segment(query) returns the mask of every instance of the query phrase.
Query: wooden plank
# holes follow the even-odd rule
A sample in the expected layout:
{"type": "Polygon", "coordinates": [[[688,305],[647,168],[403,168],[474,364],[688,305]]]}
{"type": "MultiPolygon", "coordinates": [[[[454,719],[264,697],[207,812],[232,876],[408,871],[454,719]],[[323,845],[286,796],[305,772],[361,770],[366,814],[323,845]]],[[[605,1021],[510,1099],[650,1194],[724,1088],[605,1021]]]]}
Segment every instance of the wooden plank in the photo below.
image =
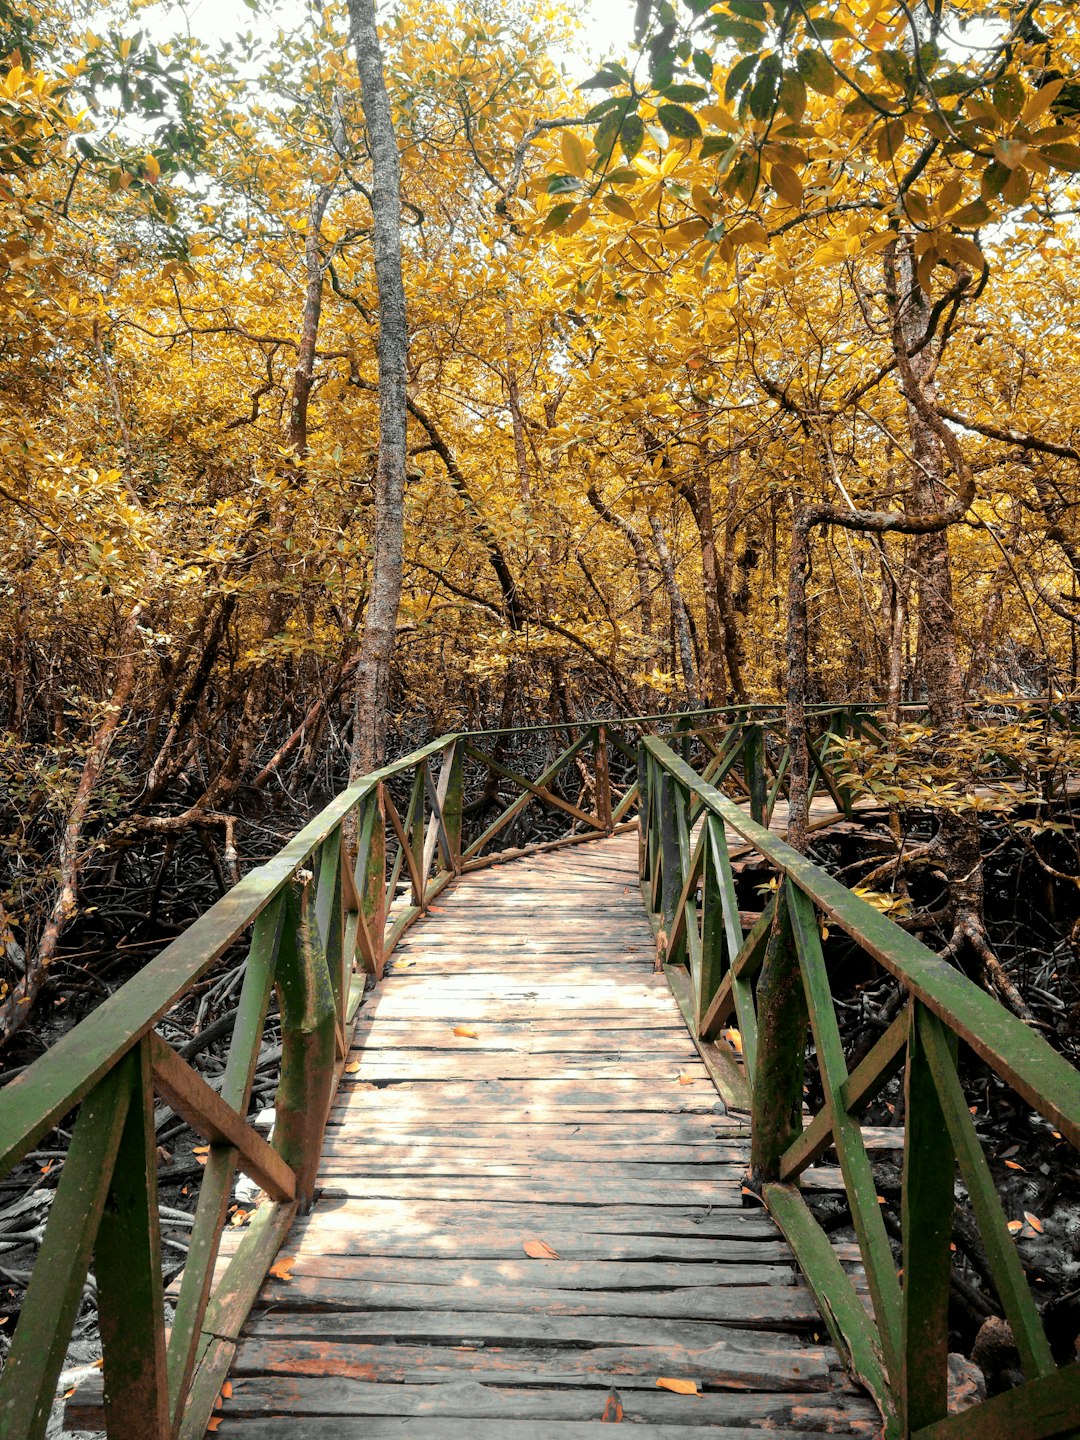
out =
{"type": "MultiPolygon", "coordinates": [[[[477,1382],[390,1384],[339,1377],[244,1377],[237,1377],[223,1415],[272,1416],[276,1415],[342,1417],[362,1416],[439,1417],[540,1420],[546,1424],[562,1421],[596,1421],[602,1414],[606,1397],[599,1385],[560,1388],[485,1386],[477,1382]]],[[[708,1393],[693,1397],[693,1416],[688,1416],[687,1398],[655,1387],[639,1390],[623,1402],[629,1422],[717,1427],[739,1424],[771,1430],[844,1425],[849,1435],[871,1435],[880,1427],[875,1407],[864,1400],[844,1401],[834,1394],[799,1395],[747,1393],[725,1394],[708,1393]]]]}
{"type": "Polygon", "coordinates": [[[623,1389],[655,1389],[655,1377],[662,1374],[696,1379],[699,1384],[730,1391],[763,1390],[808,1393],[832,1390],[833,1380],[830,1351],[816,1346],[794,1351],[773,1345],[763,1335],[761,1343],[748,1348],[739,1337],[699,1348],[679,1344],[626,1346],[514,1346],[484,1345],[479,1347],[378,1345],[250,1337],[240,1343],[233,1375],[297,1374],[332,1375],[397,1383],[428,1383],[463,1375],[482,1383],[569,1385],[617,1385],[623,1389]]]}
{"type": "MultiPolygon", "coordinates": [[[[538,1440],[537,1421],[531,1418],[518,1422],[504,1416],[497,1420],[432,1417],[418,1421],[399,1417],[336,1418],[333,1424],[334,1434],[341,1440],[461,1440],[501,1440],[518,1435],[523,1440],[538,1440]]],[[[230,1419],[224,1414],[217,1434],[221,1440],[326,1440],[326,1423],[324,1417],[258,1417],[230,1419]]],[[[596,1422],[553,1421],[542,1425],[543,1440],[609,1440],[610,1431],[596,1422]]],[[[688,1409],[688,1425],[639,1423],[634,1429],[635,1440],[700,1440],[703,1428],[692,1423],[693,1411],[688,1409]]],[[[724,1440],[761,1440],[761,1427],[754,1425],[748,1427],[736,1424],[716,1428],[724,1440]]],[[[786,1427],[769,1431],[770,1440],[805,1440],[806,1429],[794,1430],[786,1427]]],[[[597,1396],[602,1405],[605,1396],[597,1396]]]]}
{"type": "Polygon", "coordinates": [[[292,1307],[252,1311],[244,1335],[278,1339],[303,1338],[327,1342],[391,1340],[402,1343],[447,1341],[452,1344],[581,1343],[593,1345],[679,1345],[697,1348],[725,1342],[750,1347],[759,1333],[770,1349],[786,1346],[796,1357],[804,1354],[805,1340],[798,1331],[772,1328],[750,1331],[742,1326],[681,1316],[677,1318],[589,1313],[581,1315],[490,1310],[481,1308],[450,1310],[415,1308],[332,1310],[320,1312],[292,1307]]]}

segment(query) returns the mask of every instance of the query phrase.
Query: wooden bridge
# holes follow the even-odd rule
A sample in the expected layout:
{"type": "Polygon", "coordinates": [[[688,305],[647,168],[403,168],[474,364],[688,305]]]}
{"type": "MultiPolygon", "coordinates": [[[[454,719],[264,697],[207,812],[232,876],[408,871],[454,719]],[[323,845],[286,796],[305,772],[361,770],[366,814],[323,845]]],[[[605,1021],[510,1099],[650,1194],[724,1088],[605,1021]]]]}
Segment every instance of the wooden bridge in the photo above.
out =
{"type": "MultiPolygon", "coordinates": [[[[657,1440],[687,1440],[711,1427],[732,1440],[752,1433],[945,1437],[1069,1435],[1080,1427],[1080,1368],[1052,1355],[963,1093],[958,1041],[987,1063],[1074,1145],[1080,1144],[1080,1076],[1030,1028],[765,827],[782,816],[786,760],[776,713],[761,709],[584,725],[532,780],[517,768],[510,736],[448,736],[353,787],[0,1094],[0,1158],[8,1169],[78,1105],[78,1120],[0,1387],[0,1438],[41,1437],[92,1257],[103,1351],[103,1382],[85,1386],[69,1402],[67,1424],[123,1437],[290,1437],[583,1440],[620,1421],[657,1440]],[[949,1414],[947,1367],[952,1154],[968,1190],[1002,1308],[1017,1340],[1027,1383],[972,1409],[949,1414]],[[210,1141],[186,1267],[176,1290],[163,1294],[156,1194],[154,1094],[210,1141]],[[171,1006],[245,935],[249,953],[227,1070],[211,1088],[159,1033],[171,1006]],[[850,1074],[836,1021],[821,930],[830,925],[898,979],[894,1021],[850,1074]],[[272,1140],[248,1119],[251,1084],[275,986],[283,1056],[272,1140]],[[871,1155],[883,1143],[903,1145],[903,1253],[895,1256],[881,1216],[871,1155]],[[904,1070],[907,1127],[884,1133],[860,1122],[872,1100],[904,1070]],[[806,1198],[831,1189],[844,1195],[857,1243],[832,1245],[806,1198]],[[237,1167],[261,1184],[266,1196],[243,1231],[225,1225],[237,1167]],[[565,826],[545,840],[495,853],[530,804],[565,826]],[[740,910],[737,847],[773,876],[767,904],[740,910]],[[812,1114],[803,1106],[803,1056],[809,1041],[825,1102],[812,1114]],[[743,1185],[752,1146],[766,1177],[759,1197],[743,1185]],[[777,983],[785,968],[802,979],[797,997],[777,983]]],[[[821,824],[852,812],[834,756],[844,733],[877,734],[870,712],[823,708],[812,741],[821,824]]]]}

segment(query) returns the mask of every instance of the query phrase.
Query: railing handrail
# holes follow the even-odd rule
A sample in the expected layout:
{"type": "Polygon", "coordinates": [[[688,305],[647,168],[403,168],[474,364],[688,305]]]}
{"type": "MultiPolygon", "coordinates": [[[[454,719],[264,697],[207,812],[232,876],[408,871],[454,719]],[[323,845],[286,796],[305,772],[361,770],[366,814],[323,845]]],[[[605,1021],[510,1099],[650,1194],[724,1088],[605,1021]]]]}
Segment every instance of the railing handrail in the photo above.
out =
{"type": "Polygon", "coordinates": [[[969,1045],[1035,1109],[1053,1122],[1080,1149],[1080,1072],[1027,1023],[1011,1013],[980,986],[777,835],[755,822],[736,804],[706,782],[659,738],[647,736],[642,743],[658,764],[797,885],[816,906],[889,971],[969,1045]]]}

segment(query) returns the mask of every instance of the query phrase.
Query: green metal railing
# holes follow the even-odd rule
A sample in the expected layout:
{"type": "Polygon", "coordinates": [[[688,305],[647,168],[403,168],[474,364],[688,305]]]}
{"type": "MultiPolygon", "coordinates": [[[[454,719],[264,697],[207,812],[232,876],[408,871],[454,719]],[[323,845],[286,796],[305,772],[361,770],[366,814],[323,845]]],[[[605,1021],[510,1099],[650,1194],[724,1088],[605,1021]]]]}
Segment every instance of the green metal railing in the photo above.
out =
{"type": "Polygon", "coordinates": [[[1080,1365],[1056,1366],[961,1085],[957,1047],[968,1047],[1074,1146],[1080,1146],[1080,1075],[1039,1034],[899,926],[773,834],[706,778],[723,772],[724,760],[715,754],[702,775],[659,738],[645,738],[640,751],[641,888],[666,954],[667,969],[694,1035],[706,1041],[736,1020],[746,1065],[738,1079],[752,1118],[752,1162],[764,1201],[790,1242],[838,1348],[880,1405],[888,1437],[946,1440],[996,1436],[1036,1440],[1080,1431],[1080,1365]],[[1020,1352],[1026,1384],[959,1414],[947,1415],[948,1307],[952,1258],[950,1247],[956,1165],[967,1189],[999,1300],[1020,1352]],[[860,1064],[848,1071],[822,945],[822,922],[837,927],[900,983],[905,1005],[860,1064]],[[898,1275],[860,1122],[860,1115],[902,1069],[905,1076],[902,1273],[898,1275]],[[835,1149],[872,1304],[870,1315],[799,1189],[799,1176],[829,1148],[835,1149]],[[729,850],[729,836],[738,836],[771,864],[777,886],[759,920],[744,935],[729,850]],[[804,1065],[809,1041],[825,1099],[815,1115],[804,1116],[804,1065]]]}
{"type": "MultiPolygon", "coordinates": [[[[0,1384],[0,1440],[38,1440],[43,1437],[70,1335],[93,1266],[103,1353],[104,1421],[110,1440],[195,1440],[203,1435],[249,1310],[295,1215],[312,1201],[323,1132],[365,987],[376,981],[399,938],[456,876],[524,853],[596,839],[632,824],[644,793],[643,860],[647,902],[663,918],[673,971],[685,953],[695,985],[691,1028],[712,1035],[734,1006],[739,1014],[751,1077],[761,1065],[754,1018],[755,976],[767,956],[768,924],[742,937],[725,848],[725,823],[757,845],[787,877],[783,912],[805,968],[817,975],[812,907],[853,914],[865,947],[913,989],[913,1015],[849,1078],[824,1018],[818,1052],[828,1056],[827,1113],[787,1145],[767,1197],[814,1283],[830,1325],[853,1336],[851,1349],[873,1389],[895,1412],[905,1342],[898,1290],[871,1219],[867,1271],[881,1308],[882,1361],[865,1317],[828,1264],[794,1184],[800,1169],[833,1142],[859,1186],[854,1203],[861,1217],[868,1166],[859,1158],[854,1114],[904,1048],[925,1058],[913,1084],[949,1088],[949,1034],[959,1034],[988,1058],[1017,1055],[1005,1077],[1075,1139],[1075,1073],[1044,1046],[1031,1052],[1001,1008],[761,828],[785,794],[788,764],[780,706],[742,706],[675,716],[644,716],[444,736],[346,789],[268,862],[252,871],[142,970],[0,1091],[0,1177],[17,1165],[51,1129],[75,1115],[73,1133],[0,1384]],[[166,1330],[158,1210],[155,1095],[208,1140],[209,1150],[171,1324],[166,1330]],[[227,1065],[219,1086],[211,1087],[159,1033],[160,1024],[215,966],[243,944],[247,957],[227,1065]],[[248,1119],[252,1088],[275,991],[282,1052],[272,1141],[264,1140],[248,1119]],[[227,1265],[218,1260],[236,1170],[251,1176],[266,1194],[227,1265]],[[705,776],[697,775],[675,749],[703,758],[705,776]],[[518,832],[539,810],[541,836],[518,832]],[[691,844],[691,826],[700,816],[704,840],[691,844]],[[751,818],[721,790],[748,802],[751,818]]],[[[815,706],[809,727],[815,785],[847,814],[852,805],[833,762],[842,735],[875,736],[874,706],[815,706]]],[[[941,1283],[937,1247],[917,1295],[941,1283]]],[[[1035,1346],[1042,1395],[1057,1381],[1035,1346]]],[[[964,1166],[978,1164],[960,1132],[951,1140],[964,1166]]],[[[965,1121],[943,1100],[939,1126],[965,1121]]],[[[931,1183],[916,1160],[914,1187],[931,1183]]],[[[815,991],[814,1015],[828,1011],[815,991]]]]}

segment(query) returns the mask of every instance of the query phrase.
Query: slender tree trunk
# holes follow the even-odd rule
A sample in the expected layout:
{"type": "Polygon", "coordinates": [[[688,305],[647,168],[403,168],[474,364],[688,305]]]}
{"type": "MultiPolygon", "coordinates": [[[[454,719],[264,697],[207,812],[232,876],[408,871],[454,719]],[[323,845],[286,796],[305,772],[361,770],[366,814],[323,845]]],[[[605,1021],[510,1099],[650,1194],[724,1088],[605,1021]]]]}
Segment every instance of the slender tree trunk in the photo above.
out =
{"type": "Polygon", "coordinates": [[[390,668],[402,585],[404,498],[407,446],[406,366],[408,338],[400,236],[400,163],[377,29],[374,0],[349,0],[350,29],[361,82],[361,96],[372,163],[371,199],[374,225],[374,256],[379,305],[378,368],[380,433],[376,479],[375,532],[369,594],[354,692],[354,721],[350,772],[352,779],[380,765],[384,757],[388,716],[390,668]]]}
{"type": "Polygon", "coordinates": [[[683,598],[677,582],[674,565],[661,524],[657,517],[650,515],[650,526],[670,606],[672,625],[677,641],[678,652],[686,693],[687,705],[692,706],[697,704],[697,686],[694,667],[693,648],[688,616],[683,598]]]}
{"type": "Polygon", "coordinates": [[[706,635],[706,681],[708,688],[708,704],[720,706],[726,698],[725,674],[726,628],[721,609],[723,579],[716,545],[710,476],[704,469],[689,482],[684,492],[699,532],[701,557],[703,603],[706,635]]]}
{"type": "Polygon", "coordinates": [[[294,372],[287,436],[287,442],[300,460],[306,454],[308,443],[308,412],[323,297],[323,272],[320,241],[321,224],[328,204],[333,194],[334,185],[326,185],[319,190],[310,203],[305,244],[305,296],[302,316],[300,340],[294,372]]]}

